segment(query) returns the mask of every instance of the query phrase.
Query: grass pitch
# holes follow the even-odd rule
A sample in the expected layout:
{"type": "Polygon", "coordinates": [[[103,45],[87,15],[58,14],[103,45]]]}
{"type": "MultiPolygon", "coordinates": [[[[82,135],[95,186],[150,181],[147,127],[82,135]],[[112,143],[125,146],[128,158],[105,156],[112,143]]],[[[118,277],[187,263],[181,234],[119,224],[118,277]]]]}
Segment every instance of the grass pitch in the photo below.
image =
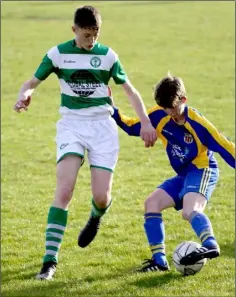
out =
{"type": "MultiPolygon", "coordinates": [[[[2,86],[1,90],[2,106],[2,237],[2,296],[175,296],[234,296],[234,252],[235,190],[234,171],[218,157],[221,173],[220,180],[206,211],[212,221],[215,233],[221,247],[221,257],[208,263],[199,274],[192,277],[183,277],[175,271],[171,257],[176,245],[185,240],[197,240],[188,223],[182,220],[180,214],[171,209],[163,213],[166,227],[166,248],[172,270],[168,273],[138,274],[133,272],[150,253],[143,229],[143,204],[146,196],[165,179],[174,175],[160,143],[149,149],[145,149],[140,139],[129,137],[120,131],[121,150],[114,178],[113,196],[114,202],[112,208],[104,218],[102,227],[95,241],[86,249],[77,248],[77,234],[86,221],[90,210],[90,172],[86,164],[81,170],[69,213],[68,226],[60,252],[58,269],[54,282],[37,282],[33,276],[39,271],[44,250],[44,233],[48,209],[53,198],[55,182],[55,124],[59,117],[57,110],[60,102],[60,93],[57,80],[53,75],[36,90],[29,112],[18,114],[12,110],[21,84],[32,75],[47,50],[57,44],[73,38],[71,28],[74,9],[86,2],[2,2],[2,86]]],[[[117,52],[131,80],[143,96],[147,108],[153,107],[152,86],[169,71],[185,80],[190,105],[198,109],[215,124],[217,128],[235,141],[234,38],[234,3],[225,1],[133,2],[106,2],[89,3],[99,8],[103,18],[103,24],[100,42],[109,45],[117,52]]],[[[128,115],[134,115],[122,89],[112,84],[116,104],[128,115]]]]}

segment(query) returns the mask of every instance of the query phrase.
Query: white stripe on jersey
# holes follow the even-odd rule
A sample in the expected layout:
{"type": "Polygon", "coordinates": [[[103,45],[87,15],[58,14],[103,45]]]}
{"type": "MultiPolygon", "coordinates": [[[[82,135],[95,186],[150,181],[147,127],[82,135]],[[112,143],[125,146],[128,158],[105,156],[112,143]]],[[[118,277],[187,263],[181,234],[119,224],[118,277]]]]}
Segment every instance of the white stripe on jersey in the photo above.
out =
{"type": "Polygon", "coordinates": [[[49,50],[47,54],[50,59],[51,59],[54,66],[60,69],[71,69],[102,70],[110,71],[114,63],[118,60],[118,56],[110,47],[106,55],[86,54],[61,54],[56,46],[49,50]],[[96,68],[92,66],[90,62],[93,57],[97,57],[101,60],[101,64],[96,68]]]}
{"type": "MultiPolygon", "coordinates": [[[[92,95],[88,96],[88,98],[91,97],[91,99],[93,98],[108,97],[108,86],[104,85],[106,84],[101,83],[101,87],[97,87],[95,91],[92,95]]],[[[77,97],[81,97],[80,96],[73,92],[67,82],[66,83],[64,79],[59,79],[59,81],[61,89],[61,93],[62,93],[66,95],[77,97]]]]}

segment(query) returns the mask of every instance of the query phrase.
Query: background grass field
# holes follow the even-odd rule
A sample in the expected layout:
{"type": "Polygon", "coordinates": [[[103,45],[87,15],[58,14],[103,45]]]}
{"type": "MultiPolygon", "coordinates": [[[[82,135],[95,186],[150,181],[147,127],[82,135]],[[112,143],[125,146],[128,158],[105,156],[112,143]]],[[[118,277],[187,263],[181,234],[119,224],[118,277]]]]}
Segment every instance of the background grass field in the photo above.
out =
{"type": "MultiPolygon", "coordinates": [[[[29,112],[18,114],[12,110],[21,84],[32,75],[47,50],[57,44],[73,38],[71,27],[74,9],[85,2],[65,2],[2,2],[2,86],[1,90],[2,106],[2,197],[1,201],[2,213],[2,296],[234,296],[234,281],[235,277],[234,256],[235,188],[234,171],[217,156],[221,170],[221,178],[206,211],[212,221],[215,233],[221,247],[222,254],[219,259],[210,261],[198,275],[185,278],[176,272],[171,261],[171,256],[176,245],[185,240],[197,240],[188,223],[181,219],[181,214],[171,209],[164,212],[167,251],[172,270],[168,273],[138,274],[133,272],[150,254],[143,229],[143,204],[146,196],[165,179],[174,175],[160,143],[150,149],[145,149],[140,139],[129,137],[120,131],[121,152],[114,177],[113,206],[104,219],[102,227],[95,241],[86,249],[77,248],[77,234],[86,221],[90,210],[90,173],[87,165],[83,166],[78,178],[78,182],[70,208],[68,226],[61,249],[56,277],[53,282],[37,282],[34,277],[41,267],[41,261],[44,251],[44,233],[48,209],[53,198],[55,183],[55,124],[59,117],[57,110],[60,102],[60,92],[57,80],[53,75],[36,90],[29,112]]],[[[189,97],[189,104],[200,110],[207,117],[224,133],[234,141],[235,137],[234,40],[234,2],[190,2],[127,2],[118,2],[97,2],[91,3],[100,9],[103,17],[103,25],[100,41],[110,46],[117,52],[131,80],[141,93],[148,109],[153,106],[152,86],[169,71],[184,79],[189,97]]],[[[121,89],[112,83],[116,103],[128,115],[135,115],[121,89]]]]}

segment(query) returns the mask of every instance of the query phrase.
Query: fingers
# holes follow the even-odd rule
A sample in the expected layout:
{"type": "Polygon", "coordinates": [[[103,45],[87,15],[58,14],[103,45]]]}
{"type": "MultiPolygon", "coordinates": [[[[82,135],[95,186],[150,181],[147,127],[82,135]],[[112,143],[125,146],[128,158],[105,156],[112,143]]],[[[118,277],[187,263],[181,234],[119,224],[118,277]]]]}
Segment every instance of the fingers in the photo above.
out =
{"type": "Polygon", "coordinates": [[[17,101],[17,103],[15,104],[13,109],[17,112],[19,113],[21,110],[22,109],[26,110],[27,111],[28,110],[27,105],[23,102],[25,101],[17,101]]]}
{"type": "Polygon", "coordinates": [[[153,129],[150,130],[152,131],[146,132],[141,132],[141,137],[142,139],[145,143],[145,147],[153,147],[157,139],[157,136],[156,131],[153,127],[153,129]]]}

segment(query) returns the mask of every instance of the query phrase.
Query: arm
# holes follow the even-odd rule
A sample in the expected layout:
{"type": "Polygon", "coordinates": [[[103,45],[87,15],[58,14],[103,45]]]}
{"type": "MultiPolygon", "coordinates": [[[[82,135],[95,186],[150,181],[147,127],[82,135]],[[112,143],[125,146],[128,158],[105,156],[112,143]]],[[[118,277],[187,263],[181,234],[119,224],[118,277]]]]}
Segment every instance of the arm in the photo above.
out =
{"type": "Polygon", "coordinates": [[[235,168],[235,144],[232,142],[227,138],[220,132],[209,122],[208,121],[207,132],[207,140],[208,148],[213,151],[219,153],[220,155],[224,160],[226,162],[233,168],[235,168]]]}
{"type": "Polygon", "coordinates": [[[130,102],[137,114],[139,118],[141,123],[150,123],[150,121],[147,114],[146,109],[144,105],[143,101],[140,94],[130,82],[128,79],[122,86],[130,102]]]}
{"type": "MultiPolygon", "coordinates": [[[[133,136],[140,136],[141,124],[139,118],[131,118],[126,116],[121,113],[118,107],[113,107],[114,109],[114,113],[112,116],[116,122],[118,126],[128,134],[128,135],[133,136]]],[[[166,117],[166,113],[163,110],[163,109],[158,106],[155,106],[149,110],[148,115],[149,118],[151,123],[156,130],[155,129],[157,135],[157,129],[158,125],[163,118],[166,117]]]]}
{"type": "Polygon", "coordinates": [[[146,147],[153,146],[155,142],[157,139],[156,132],[151,123],[149,119],[144,105],[140,94],[139,93],[130,82],[119,60],[117,55],[112,51],[111,52],[113,56],[114,60],[113,66],[111,68],[110,72],[110,76],[113,77],[115,83],[117,84],[121,84],[131,104],[135,110],[141,122],[141,127],[140,132],[141,138],[145,141],[145,145],[146,147]]]}
{"type": "Polygon", "coordinates": [[[56,61],[58,51],[57,47],[53,47],[44,57],[41,63],[36,71],[34,77],[24,83],[22,85],[18,95],[17,101],[14,107],[15,112],[16,111],[20,113],[21,109],[28,110],[27,106],[30,104],[31,100],[31,96],[33,93],[35,88],[53,72],[56,72],[58,68],[55,59],[56,61]]]}
{"type": "Polygon", "coordinates": [[[232,142],[216,129],[216,127],[209,121],[204,117],[198,113],[192,110],[189,110],[189,121],[191,125],[197,133],[197,135],[204,146],[205,145],[211,151],[219,153],[222,158],[232,167],[235,168],[235,144],[232,142]]]}
{"type": "Polygon", "coordinates": [[[18,96],[17,101],[14,107],[15,112],[20,112],[22,108],[23,109],[27,111],[28,108],[26,107],[30,104],[31,100],[31,96],[34,90],[41,82],[40,80],[35,77],[32,78],[24,83],[23,84],[20,89],[18,96]]]}
{"type": "Polygon", "coordinates": [[[120,112],[119,108],[115,107],[112,108],[114,108],[114,112],[112,116],[116,122],[118,126],[128,134],[128,135],[133,136],[140,136],[141,124],[139,119],[137,118],[130,118],[120,113],[120,112]]]}
{"type": "Polygon", "coordinates": [[[153,146],[157,139],[156,132],[153,126],[152,125],[147,113],[142,99],[140,94],[139,93],[130,82],[128,79],[122,86],[131,104],[135,110],[140,120],[141,124],[140,134],[142,139],[145,141],[145,145],[146,147],[153,146]]]}

